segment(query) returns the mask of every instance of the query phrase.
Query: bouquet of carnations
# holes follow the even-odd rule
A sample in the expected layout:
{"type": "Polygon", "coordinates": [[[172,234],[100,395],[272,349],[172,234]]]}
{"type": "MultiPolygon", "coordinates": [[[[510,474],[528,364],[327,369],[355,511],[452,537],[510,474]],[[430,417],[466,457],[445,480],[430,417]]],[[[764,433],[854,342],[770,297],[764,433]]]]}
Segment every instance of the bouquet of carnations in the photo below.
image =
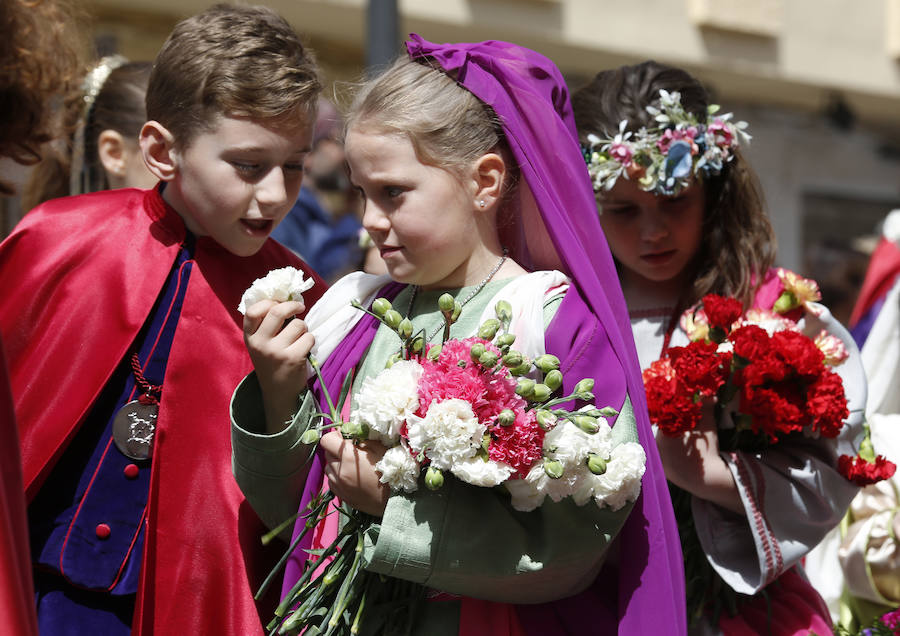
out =
{"type": "MultiPolygon", "coordinates": [[[[840,339],[823,330],[813,338],[804,334],[797,323],[807,310],[817,315],[819,295],[816,283],[781,268],[778,272],[782,290],[769,308],[753,308],[745,312],[740,300],[709,294],[681,317],[681,326],[692,341],[685,347],[671,347],[643,373],[650,419],[664,435],[679,436],[694,429],[702,419],[704,402],[712,402],[720,451],[760,452],[792,436],[836,438],[849,414],[842,379],[832,369],[845,361],[849,354],[840,339]]],[[[725,607],[733,614],[741,598],[714,574],[703,553],[693,527],[689,495],[671,485],[685,557],[689,617],[694,620],[711,607],[715,617],[725,607]]],[[[865,479],[885,479],[894,473],[894,464],[874,454],[867,434],[856,457],[841,455],[837,468],[847,479],[862,485],[865,479]]]]}
{"type": "MultiPolygon", "coordinates": [[[[593,504],[618,510],[638,497],[646,459],[641,445],[630,442],[613,445],[608,419],[618,414],[614,408],[593,406],[593,379],[581,379],[568,395],[562,395],[563,377],[558,359],[549,353],[530,359],[512,348],[516,338],[509,330],[513,307],[503,300],[495,307],[496,317],[483,322],[473,338],[449,339],[450,326],[458,319],[462,306],[446,293],[438,302],[444,321],[442,345],[428,345],[423,332],[413,333],[412,322],[398,313],[387,299],[377,298],[369,309],[354,301],[355,308],[367,312],[398,334],[401,346],[382,371],[364,381],[347,422],[339,416],[350,389],[350,375],[345,381],[337,403],[324,393],[329,407],[302,436],[303,443],[315,444],[327,428],[339,428],[345,437],[358,441],[375,439],[389,448],[376,466],[381,481],[397,492],[412,493],[421,487],[440,489],[447,474],[475,487],[504,488],[515,510],[533,511],[549,496],[554,502],[570,496],[578,505],[593,504]]],[[[323,493],[304,513],[307,532],[335,510],[343,517],[337,538],[329,547],[313,551],[302,576],[282,602],[269,626],[271,633],[356,634],[366,620],[386,633],[403,633],[409,629],[422,586],[369,573],[361,565],[366,532],[374,519],[345,505],[334,506],[331,493],[323,493]]],[[[303,537],[302,533],[260,590],[259,597],[303,537]]],[[[319,375],[318,363],[310,358],[314,372],[319,375]]]]}

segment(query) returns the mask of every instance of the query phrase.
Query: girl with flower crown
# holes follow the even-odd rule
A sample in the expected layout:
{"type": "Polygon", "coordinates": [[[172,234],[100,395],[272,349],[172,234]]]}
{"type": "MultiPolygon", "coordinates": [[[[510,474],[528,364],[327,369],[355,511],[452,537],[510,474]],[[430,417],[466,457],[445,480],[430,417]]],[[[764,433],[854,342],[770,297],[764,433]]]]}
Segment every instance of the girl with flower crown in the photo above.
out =
{"type": "MultiPolygon", "coordinates": [[[[389,277],[354,273],[335,284],[303,321],[290,318],[302,310],[302,302],[263,300],[246,309],[245,338],[256,369],[236,390],[232,405],[234,468],[237,480],[259,515],[273,527],[317,496],[325,484],[345,502],[377,519],[362,549],[365,569],[423,587],[427,597],[416,621],[414,633],[465,634],[685,633],[681,556],[671,506],[647,418],[639,370],[613,264],[603,238],[577,140],[565,83],[553,63],[535,52],[504,42],[437,45],[412,35],[406,58],[363,86],[348,114],[346,141],[350,178],[366,198],[363,222],[388,266],[389,277]],[[501,299],[510,302],[517,348],[532,359],[547,351],[560,358],[566,393],[581,378],[595,378],[595,402],[621,411],[612,429],[646,448],[646,466],[637,500],[616,510],[548,501],[531,512],[516,511],[504,489],[472,487],[447,476],[439,490],[392,493],[375,467],[386,451],[376,440],[353,444],[334,430],[324,435],[313,458],[301,439],[315,409],[327,410],[322,385],[336,396],[349,370],[355,370],[350,402],[356,408],[365,379],[379,372],[398,347],[396,334],[349,303],[355,299],[368,308],[376,297],[386,297],[435,343],[443,322],[435,304],[442,293],[450,293],[463,308],[449,335],[455,339],[471,335],[501,299]],[[310,350],[321,367],[321,380],[308,384],[310,350]]],[[[296,581],[308,555],[302,549],[327,545],[327,521],[303,542],[286,569],[285,590],[296,581]]]]}
{"type": "Polygon", "coordinates": [[[678,318],[709,293],[737,298],[746,307],[772,311],[778,297],[791,298],[800,329],[814,335],[825,329],[842,340],[850,357],[839,368],[850,411],[838,439],[792,437],[758,452],[721,452],[710,404],[698,429],[675,437],[657,434],[657,441],[668,481],[684,494],[685,507],[676,506],[688,577],[688,616],[693,634],[826,634],[832,630],[827,608],[802,574],[800,562],[830,528],[838,524],[857,488],[837,471],[839,453],[849,453],[861,427],[866,389],[857,351],[849,335],[818,302],[814,284],[784,270],[773,270],[775,243],[757,180],[737,146],[748,138],[743,124],[717,112],[701,83],[684,71],[650,61],[601,73],[573,95],[574,114],[596,196],[599,219],[615,259],[642,368],[646,368],[672,346],[687,345],[691,322],[678,318]]]}

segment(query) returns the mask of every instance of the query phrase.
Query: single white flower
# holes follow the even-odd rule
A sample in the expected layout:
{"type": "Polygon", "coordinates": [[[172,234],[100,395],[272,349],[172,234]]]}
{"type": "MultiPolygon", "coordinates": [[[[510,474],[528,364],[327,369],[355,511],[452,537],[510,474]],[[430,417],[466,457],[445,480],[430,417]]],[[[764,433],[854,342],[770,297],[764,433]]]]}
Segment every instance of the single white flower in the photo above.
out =
{"type": "Polygon", "coordinates": [[[417,453],[423,453],[431,460],[432,466],[439,470],[450,470],[455,464],[474,456],[481,444],[486,428],[475,416],[469,403],[463,399],[451,398],[440,402],[435,401],[429,406],[424,418],[410,417],[407,422],[408,440],[411,448],[417,453]]]}
{"type": "Polygon", "coordinates": [[[388,448],[382,458],[375,464],[375,470],[381,473],[380,482],[386,484],[394,491],[415,492],[418,486],[417,482],[420,470],[419,466],[404,443],[388,448]]]}
{"type": "Polygon", "coordinates": [[[357,406],[351,415],[351,422],[366,424],[369,428],[369,438],[378,440],[390,447],[398,442],[402,425],[415,413],[419,406],[418,383],[423,371],[421,365],[414,361],[399,361],[374,376],[367,377],[357,397],[357,406]]]}
{"type": "Polygon", "coordinates": [[[452,466],[451,471],[461,481],[477,486],[486,487],[493,487],[508,480],[515,470],[505,463],[489,460],[485,461],[482,457],[475,456],[458,462],[452,466]]]}
{"type": "MultiPolygon", "coordinates": [[[[513,508],[519,511],[526,512],[532,511],[541,505],[546,497],[545,493],[538,489],[535,481],[526,479],[514,479],[505,481],[504,485],[511,494],[511,504],[513,508]]],[[[537,470],[543,471],[543,467],[539,464],[531,468],[529,475],[537,470]]]]}
{"type": "Polygon", "coordinates": [[[286,267],[270,271],[264,278],[256,279],[244,293],[238,307],[240,313],[245,314],[247,308],[262,300],[269,299],[281,302],[292,300],[302,301],[302,294],[314,285],[313,279],[304,279],[303,272],[293,267],[286,267]]]}
{"type": "Polygon", "coordinates": [[[590,480],[594,498],[598,506],[602,507],[606,506],[614,511],[618,510],[631,501],[635,501],[640,492],[641,480],[646,468],[646,456],[643,448],[638,443],[628,442],[615,447],[612,452],[608,461],[606,472],[602,475],[592,475],[590,480]]]}
{"type": "MultiPolygon", "coordinates": [[[[606,458],[612,449],[611,434],[611,429],[604,419],[598,419],[599,429],[596,433],[591,434],[584,431],[567,419],[562,419],[552,430],[546,433],[543,444],[543,453],[545,457],[558,460],[563,463],[565,472],[580,466],[586,461],[588,454],[596,454],[606,458]]],[[[587,406],[581,410],[592,410],[594,406],[587,406]]]]}

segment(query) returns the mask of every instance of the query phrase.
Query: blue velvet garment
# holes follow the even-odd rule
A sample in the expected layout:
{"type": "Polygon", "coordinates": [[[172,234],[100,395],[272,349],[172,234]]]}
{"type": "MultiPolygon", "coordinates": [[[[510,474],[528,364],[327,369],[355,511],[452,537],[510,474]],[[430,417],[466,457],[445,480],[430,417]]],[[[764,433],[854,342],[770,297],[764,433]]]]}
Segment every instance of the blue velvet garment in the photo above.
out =
{"type": "MultiPolygon", "coordinates": [[[[194,236],[188,235],[156,304],[134,344],[111,377],[80,428],[28,509],[32,557],[37,571],[35,584],[40,632],[50,634],[85,633],[129,635],[143,552],[146,507],[149,493],[151,460],[132,460],[121,453],[112,441],[112,422],[120,407],[142,395],[131,368],[131,352],[136,351],[148,383],[162,386],[167,362],[193,263],[194,236]]],[[[96,319],[105,319],[100,310],[96,319]]]]}

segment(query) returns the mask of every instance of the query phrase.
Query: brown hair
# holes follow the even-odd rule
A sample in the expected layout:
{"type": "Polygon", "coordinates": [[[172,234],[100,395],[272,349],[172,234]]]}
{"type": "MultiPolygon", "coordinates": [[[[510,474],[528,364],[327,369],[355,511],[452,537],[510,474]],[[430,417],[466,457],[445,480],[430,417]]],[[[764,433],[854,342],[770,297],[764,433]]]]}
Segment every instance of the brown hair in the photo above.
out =
{"type": "Polygon", "coordinates": [[[216,116],[223,115],[271,121],[289,127],[311,125],[321,87],[314,59],[291,26],[279,15],[267,7],[218,4],[177,24],[157,55],[149,83],[146,104],[148,118],[159,122],[174,135],[176,147],[184,148],[195,135],[209,130],[216,116]]]}
{"type": "MultiPolygon", "coordinates": [[[[766,213],[765,204],[758,178],[737,148],[734,158],[725,165],[721,173],[704,180],[705,204],[703,233],[704,239],[694,261],[695,281],[689,297],[681,299],[683,304],[692,305],[708,292],[736,296],[747,305],[775,258],[775,237],[766,213]]],[[[572,100],[577,129],[583,145],[588,146],[587,135],[593,134],[603,138],[612,137],[618,130],[620,121],[627,120],[627,130],[634,131],[653,124],[652,117],[646,110],[647,105],[658,105],[660,89],[680,92],[683,107],[702,120],[706,119],[709,95],[704,87],[686,71],[651,61],[598,73],[591,83],[574,93],[572,100]]]]}
{"type": "Polygon", "coordinates": [[[85,112],[83,99],[78,99],[68,111],[69,128],[75,129],[80,122],[83,126],[83,134],[68,138],[65,143],[49,150],[41,161],[34,169],[23,191],[22,197],[23,207],[29,209],[52,198],[85,192],[92,192],[109,188],[109,182],[99,157],[97,143],[99,135],[106,130],[111,130],[136,143],[142,126],[146,120],[145,99],[149,77],[152,66],[150,62],[126,62],[111,71],[85,112]],[[79,186],[73,190],[70,186],[72,169],[82,173],[75,176],[79,186]],[[73,148],[76,144],[84,147],[75,149],[80,158],[73,167],[73,148]]]}
{"type": "MultiPolygon", "coordinates": [[[[84,45],[80,29],[83,16],[68,0],[3,0],[0,4],[0,33],[4,34],[0,41],[0,110],[3,114],[3,124],[0,128],[0,155],[24,164],[33,164],[41,158],[41,145],[54,138],[58,133],[54,117],[55,97],[66,97],[74,94],[83,69],[84,45]]],[[[0,180],[0,194],[11,195],[14,189],[8,184],[0,180]]]]}

